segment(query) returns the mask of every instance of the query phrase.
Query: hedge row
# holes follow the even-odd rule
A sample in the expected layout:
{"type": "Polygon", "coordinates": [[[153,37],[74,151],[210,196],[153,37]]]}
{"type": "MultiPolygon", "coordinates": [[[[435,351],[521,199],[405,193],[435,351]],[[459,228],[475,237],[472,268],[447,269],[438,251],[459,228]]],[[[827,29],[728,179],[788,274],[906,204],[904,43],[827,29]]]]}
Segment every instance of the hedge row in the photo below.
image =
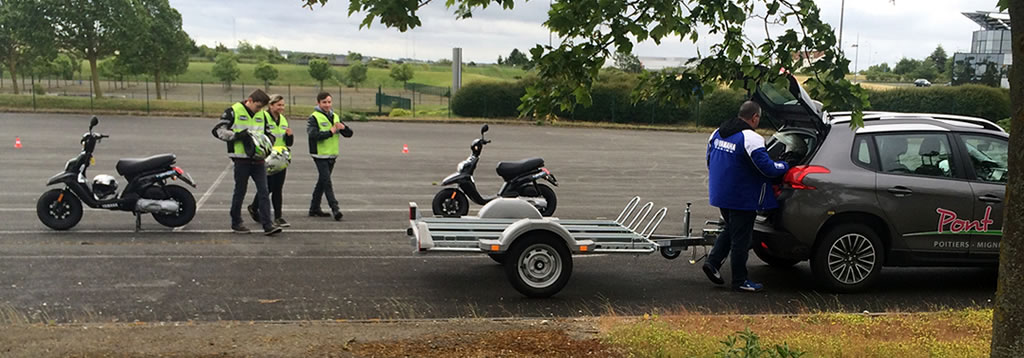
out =
{"type": "MultiPolygon", "coordinates": [[[[561,117],[571,120],[605,122],[666,124],[696,123],[702,126],[718,126],[722,120],[734,117],[739,106],[746,98],[746,92],[728,89],[718,89],[692,105],[683,107],[651,102],[632,103],[631,94],[634,85],[627,82],[615,82],[595,84],[592,92],[593,105],[589,107],[578,106],[573,110],[557,114],[561,117]]],[[[869,90],[870,110],[883,111],[942,113],[986,118],[994,122],[1010,116],[1010,103],[1008,90],[978,85],[962,85],[964,86],[917,88],[913,87],[883,90],[869,90]]],[[[462,87],[452,99],[452,111],[460,116],[493,118],[500,117],[517,117],[519,113],[520,98],[524,95],[526,85],[523,81],[502,83],[494,82],[475,82],[462,87]]]]}

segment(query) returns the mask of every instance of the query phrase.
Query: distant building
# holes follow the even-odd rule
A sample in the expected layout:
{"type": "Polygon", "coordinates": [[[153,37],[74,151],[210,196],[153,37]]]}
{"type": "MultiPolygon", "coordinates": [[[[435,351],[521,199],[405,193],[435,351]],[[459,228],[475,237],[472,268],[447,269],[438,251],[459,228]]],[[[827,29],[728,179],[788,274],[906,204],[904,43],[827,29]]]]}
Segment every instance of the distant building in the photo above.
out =
{"type": "Polygon", "coordinates": [[[1011,44],[1011,27],[1009,14],[1005,13],[979,11],[975,12],[966,12],[962,14],[981,26],[981,30],[973,32],[970,53],[955,53],[953,58],[954,64],[965,62],[973,66],[975,70],[975,75],[979,77],[984,74],[989,64],[999,66],[1003,74],[1002,87],[1009,88],[1009,83],[1007,78],[1008,68],[1012,63],[1011,44]]]}
{"type": "Polygon", "coordinates": [[[684,57],[662,57],[638,56],[638,58],[643,65],[644,68],[648,70],[660,70],[668,68],[677,68],[688,67],[687,62],[692,58],[684,57]]]}

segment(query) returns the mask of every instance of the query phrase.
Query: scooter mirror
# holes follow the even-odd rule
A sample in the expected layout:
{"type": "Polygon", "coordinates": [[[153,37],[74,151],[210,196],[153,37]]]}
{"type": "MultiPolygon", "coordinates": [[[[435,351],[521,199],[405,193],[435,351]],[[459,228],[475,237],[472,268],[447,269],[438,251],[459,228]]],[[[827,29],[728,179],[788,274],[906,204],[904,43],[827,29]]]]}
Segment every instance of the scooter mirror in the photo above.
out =
{"type": "Polygon", "coordinates": [[[98,125],[99,121],[97,117],[95,116],[93,116],[90,121],[90,130],[97,125],[98,125]]]}
{"type": "Polygon", "coordinates": [[[481,131],[481,135],[488,131],[489,127],[486,123],[485,125],[482,126],[481,131]]]}

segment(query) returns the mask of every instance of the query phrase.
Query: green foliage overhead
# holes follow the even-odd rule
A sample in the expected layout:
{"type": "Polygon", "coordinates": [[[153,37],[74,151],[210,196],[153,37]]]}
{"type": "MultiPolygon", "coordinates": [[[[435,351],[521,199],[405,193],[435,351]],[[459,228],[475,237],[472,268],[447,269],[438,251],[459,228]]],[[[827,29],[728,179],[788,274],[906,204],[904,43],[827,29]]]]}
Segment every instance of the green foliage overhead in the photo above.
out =
{"type": "MultiPolygon", "coordinates": [[[[693,70],[649,75],[635,89],[637,100],[654,99],[684,104],[692,97],[708,93],[724,82],[735,88],[754,89],[759,82],[779,80],[779,70],[795,68],[798,53],[821,52],[823,57],[809,66],[814,75],[804,84],[809,93],[827,106],[838,105],[851,107],[855,110],[853,125],[861,125],[860,112],[868,103],[865,90],[845,79],[850,63],[836,47],[836,31],[820,19],[819,9],[813,0],[744,0],[732,1],[710,0],[609,0],[599,1],[566,0],[553,3],[545,25],[563,40],[558,46],[538,45],[529,51],[541,79],[528,89],[521,111],[542,115],[572,108],[578,103],[588,107],[592,102],[590,91],[612,48],[631,53],[633,44],[649,40],[658,43],[676,38],[695,43],[706,36],[722,36],[711,47],[709,52],[692,63],[693,70]],[[765,40],[755,44],[744,31],[745,25],[759,25],[763,22],[765,40]]],[[[349,14],[365,14],[361,26],[369,26],[375,22],[404,31],[421,26],[418,10],[432,1],[350,0],[349,14]]],[[[515,0],[447,0],[446,5],[454,10],[457,18],[470,18],[475,10],[496,5],[511,11],[515,5],[515,0]]],[[[306,6],[325,5],[329,0],[305,0],[306,6]]]]}

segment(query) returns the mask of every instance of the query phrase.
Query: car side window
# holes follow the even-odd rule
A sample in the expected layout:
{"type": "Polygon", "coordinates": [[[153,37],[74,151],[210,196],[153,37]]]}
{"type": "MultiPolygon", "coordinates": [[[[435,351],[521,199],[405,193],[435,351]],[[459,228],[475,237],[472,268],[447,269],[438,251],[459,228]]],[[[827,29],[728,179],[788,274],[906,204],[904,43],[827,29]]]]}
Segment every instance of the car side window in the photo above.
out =
{"type": "Polygon", "coordinates": [[[973,135],[962,135],[961,137],[967,149],[969,159],[978,179],[986,182],[1003,183],[1007,183],[1008,143],[1006,140],[987,136],[973,135]]]}
{"type": "Polygon", "coordinates": [[[869,137],[865,136],[857,136],[855,139],[853,151],[853,157],[855,162],[862,167],[874,169],[869,141],[869,137]]]}
{"type": "Polygon", "coordinates": [[[945,134],[937,133],[912,133],[914,134],[880,135],[875,137],[879,152],[880,167],[882,172],[894,174],[904,174],[953,178],[949,141],[945,134]]]}

